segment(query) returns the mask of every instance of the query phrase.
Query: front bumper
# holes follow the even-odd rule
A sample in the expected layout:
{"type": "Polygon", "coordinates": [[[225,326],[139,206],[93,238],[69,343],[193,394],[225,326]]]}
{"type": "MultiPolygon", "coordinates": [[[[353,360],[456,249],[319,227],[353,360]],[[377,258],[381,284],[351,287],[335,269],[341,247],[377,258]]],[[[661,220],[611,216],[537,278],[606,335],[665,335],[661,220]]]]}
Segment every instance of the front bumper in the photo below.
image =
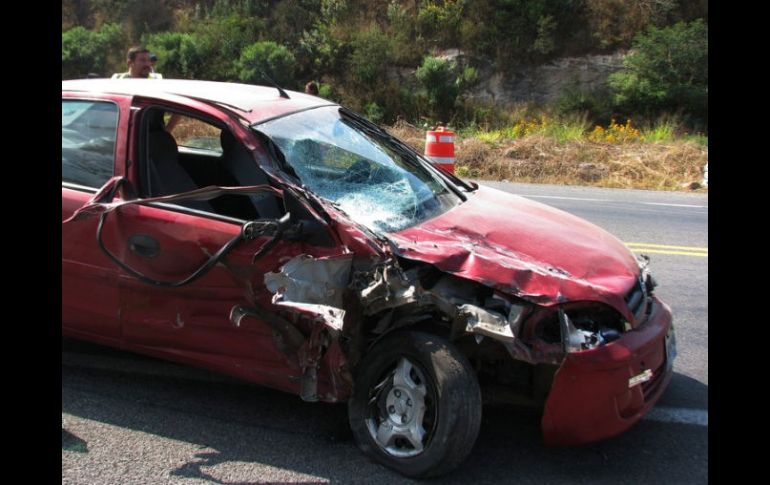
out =
{"type": "MultiPolygon", "coordinates": [[[[653,407],[669,383],[673,374],[672,364],[673,354],[667,360],[666,337],[672,327],[672,318],[670,308],[658,299],[653,297],[653,307],[647,320],[640,326],[623,334],[621,338],[605,346],[585,351],[568,354],[555,376],[545,407],[542,422],[544,440],[547,445],[573,445],[598,441],[621,433],[638,421],[653,407]],[[651,379],[629,388],[629,379],[648,370],[652,371],[651,379]]],[[[673,350],[675,344],[671,341],[669,348],[673,350]]]]}

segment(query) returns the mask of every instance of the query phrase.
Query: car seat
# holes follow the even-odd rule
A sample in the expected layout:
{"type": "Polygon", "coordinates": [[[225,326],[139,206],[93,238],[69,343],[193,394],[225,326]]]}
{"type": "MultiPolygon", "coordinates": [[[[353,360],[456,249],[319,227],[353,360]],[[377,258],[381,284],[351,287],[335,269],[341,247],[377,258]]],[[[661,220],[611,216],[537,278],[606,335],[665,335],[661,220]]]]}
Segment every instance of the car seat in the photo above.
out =
{"type": "MultiPolygon", "coordinates": [[[[164,111],[155,110],[150,113],[148,128],[149,191],[152,196],[170,195],[193,190],[199,188],[187,172],[179,163],[179,156],[177,144],[173,136],[165,130],[163,118],[164,111]]],[[[207,201],[195,200],[184,200],[174,204],[205,211],[213,212],[213,208],[207,201]]]]}
{"type": "MultiPolygon", "coordinates": [[[[223,152],[221,161],[223,168],[229,172],[241,186],[260,185],[270,185],[267,177],[263,171],[259,168],[253,156],[243,144],[237,141],[233,135],[227,130],[223,129],[220,135],[220,141],[223,152]]],[[[283,213],[280,207],[276,196],[269,193],[262,193],[249,196],[257,211],[259,217],[278,219],[283,213]]]]}

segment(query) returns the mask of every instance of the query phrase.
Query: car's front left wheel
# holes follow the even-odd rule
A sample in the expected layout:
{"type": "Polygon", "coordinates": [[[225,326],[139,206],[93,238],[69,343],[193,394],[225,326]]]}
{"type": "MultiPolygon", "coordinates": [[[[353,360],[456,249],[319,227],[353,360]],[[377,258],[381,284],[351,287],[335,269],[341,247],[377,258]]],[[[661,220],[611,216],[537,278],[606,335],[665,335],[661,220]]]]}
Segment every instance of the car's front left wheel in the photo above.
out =
{"type": "Polygon", "coordinates": [[[385,338],[371,349],[357,370],[353,396],[349,402],[349,419],[354,436],[360,448],[373,459],[407,476],[424,477],[444,474],[459,465],[469,454],[478,434],[481,418],[481,394],[476,376],[466,357],[448,341],[426,333],[406,331],[395,333],[385,338]]]}

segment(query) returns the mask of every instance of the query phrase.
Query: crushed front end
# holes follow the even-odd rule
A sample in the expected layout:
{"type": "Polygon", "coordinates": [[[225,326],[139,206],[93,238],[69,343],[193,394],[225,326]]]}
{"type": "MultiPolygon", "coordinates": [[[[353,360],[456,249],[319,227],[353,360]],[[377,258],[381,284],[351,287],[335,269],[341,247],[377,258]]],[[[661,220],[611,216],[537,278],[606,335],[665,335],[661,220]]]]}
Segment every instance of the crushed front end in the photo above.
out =
{"type": "Polygon", "coordinates": [[[596,441],[616,435],[629,428],[650,410],[661,396],[673,374],[672,366],[675,355],[675,340],[670,309],[656,297],[650,297],[649,311],[639,325],[623,333],[614,341],[588,349],[576,349],[567,353],[554,377],[545,406],[542,425],[545,442],[550,445],[571,445],[596,441]]]}

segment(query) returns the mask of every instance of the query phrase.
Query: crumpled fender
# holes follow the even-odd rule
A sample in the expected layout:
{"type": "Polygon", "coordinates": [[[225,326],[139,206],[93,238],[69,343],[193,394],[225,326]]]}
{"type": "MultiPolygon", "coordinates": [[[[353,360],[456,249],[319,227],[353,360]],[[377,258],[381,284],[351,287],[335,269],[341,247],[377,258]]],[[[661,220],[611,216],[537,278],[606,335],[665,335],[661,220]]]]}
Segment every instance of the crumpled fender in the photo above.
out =
{"type": "Polygon", "coordinates": [[[581,352],[567,354],[561,366],[556,373],[545,406],[542,421],[542,431],[545,444],[551,446],[580,444],[598,441],[618,434],[629,428],[646,414],[655,404],[666,388],[673,374],[672,369],[666,366],[665,336],[673,324],[670,308],[654,297],[653,310],[646,322],[634,330],[624,333],[622,337],[608,345],[581,352]],[[633,385],[628,381],[648,369],[653,372],[651,381],[633,385]]]}
{"type": "Polygon", "coordinates": [[[621,241],[597,226],[567,213],[521,197],[481,186],[466,202],[439,216],[400,232],[388,235],[401,257],[433,264],[441,270],[472,280],[541,305],[584,300],[598,301],[611,305],[632,320],[622,296],[633,286],[639,273],[637,261],[621,241]]]}

